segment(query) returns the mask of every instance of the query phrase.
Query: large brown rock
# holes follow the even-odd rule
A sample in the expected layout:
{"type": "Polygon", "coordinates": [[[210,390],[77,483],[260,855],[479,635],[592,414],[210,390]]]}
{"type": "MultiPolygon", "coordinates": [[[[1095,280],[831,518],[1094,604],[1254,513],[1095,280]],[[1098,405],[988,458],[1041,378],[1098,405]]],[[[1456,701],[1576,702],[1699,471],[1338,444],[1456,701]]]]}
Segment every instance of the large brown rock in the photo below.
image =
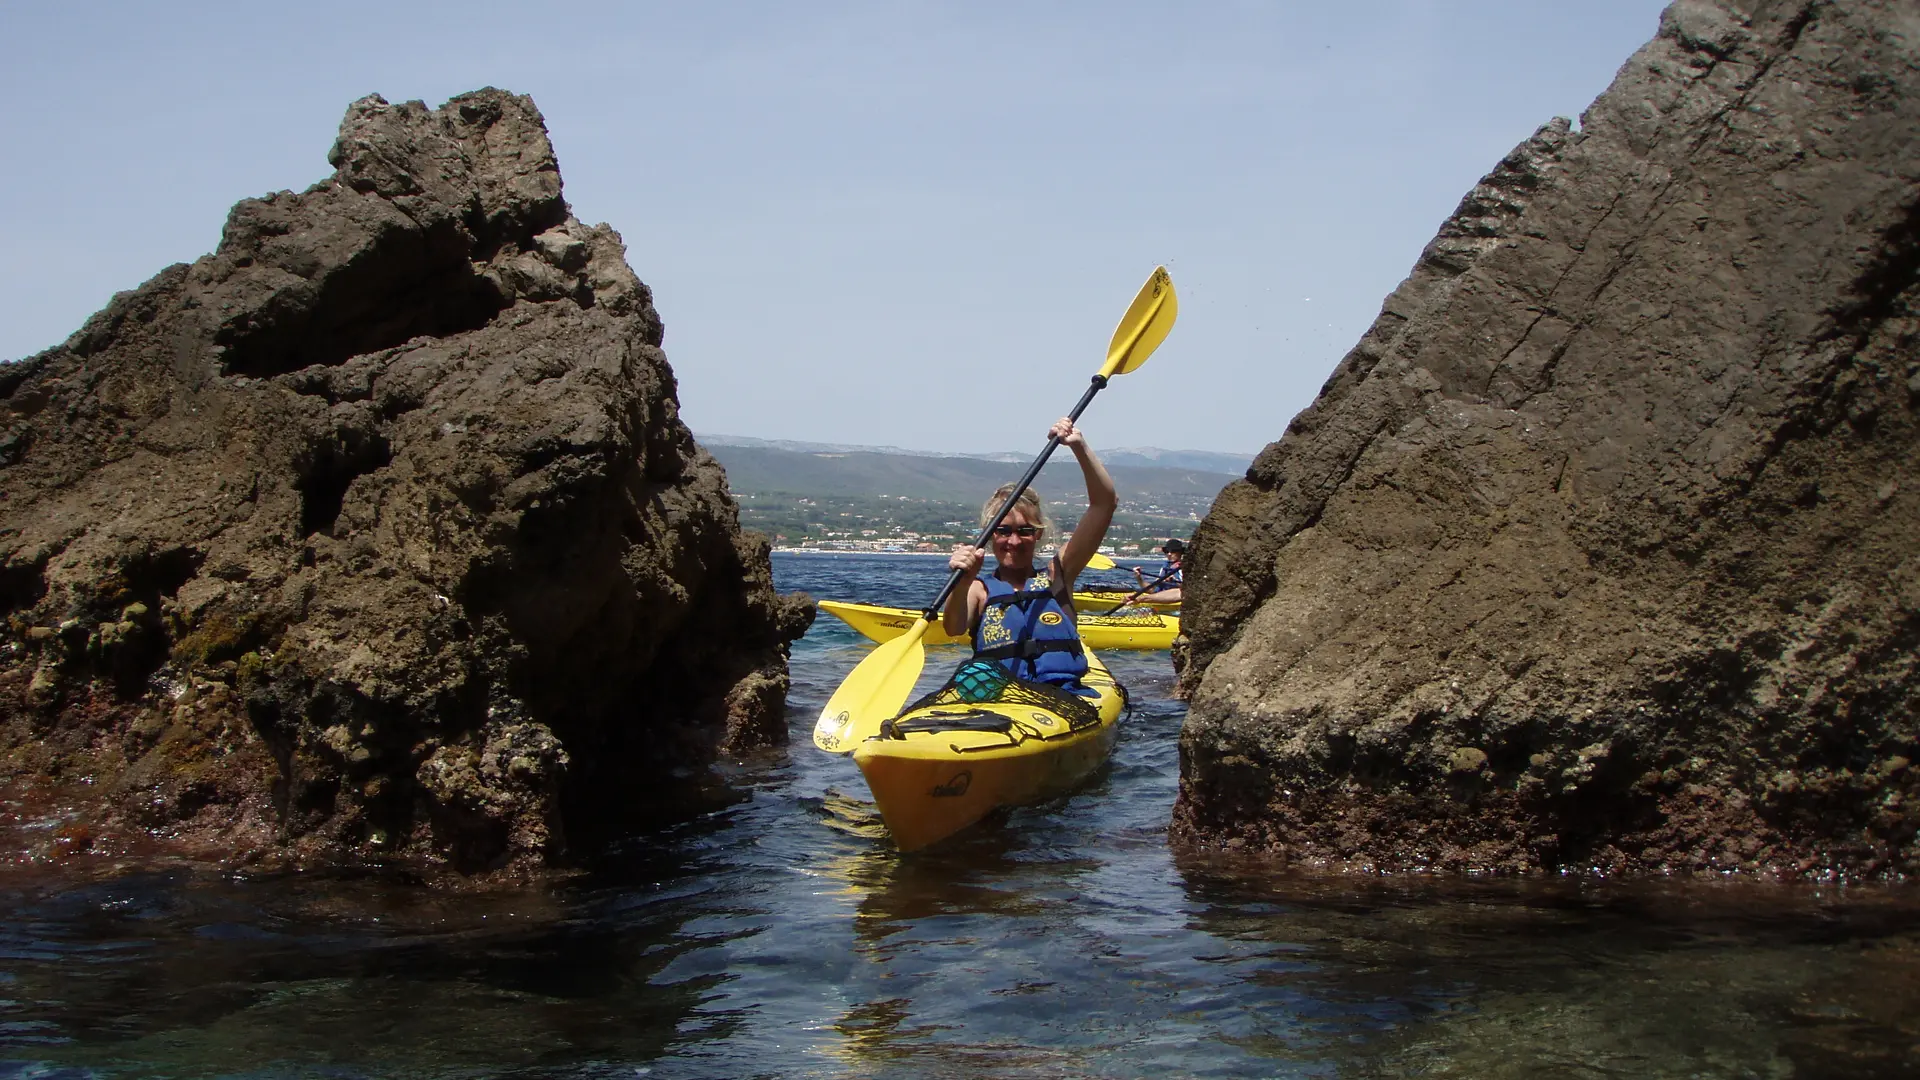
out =
{"type": "Polygon", "coordinates": [[[487,89],[432,109],[369,97],[351,105],[329,158],[338,171],[310,190],[239,202],[215,253],[119,295],[65,344],[0,371],[0,607],[8,616],[0,659],[0,808],[27,858],[57,851],[185,853],[230,862],[415,857],[470,872],[556,860],[568,836],[616,826],[719,751],[784,741],[785,646],[805,628],[811,605],[773,593],[765,541],[740,530],[722,471],[681,424],[660,321],[615,232],[571,217],[542,119],[530,99],[487,89]]]}
{"type": "Polygon", "coordinates": [[[1540,129],[1469,194],[1314,402],[1221,498],[1195,535],[1182,686],[1192,695],[1174,834],[1191,842],[1277,850],[1297,859],[1341,865],[1904,874],[1920,869],[1916,646],[1920,644],[1920,318],[1920,15],[1911,4],[1857,0],[1734,3],[1684,0],[1573,130],[1562,120],[1540,129]]]}

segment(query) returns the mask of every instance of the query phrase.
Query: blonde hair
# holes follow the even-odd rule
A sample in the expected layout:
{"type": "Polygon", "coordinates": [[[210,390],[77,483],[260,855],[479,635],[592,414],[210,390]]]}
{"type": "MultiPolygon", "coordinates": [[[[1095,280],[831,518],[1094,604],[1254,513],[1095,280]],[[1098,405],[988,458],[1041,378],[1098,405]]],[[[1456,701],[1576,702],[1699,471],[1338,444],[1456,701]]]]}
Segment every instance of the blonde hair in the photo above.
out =
{"type": "MultiPolygon", "coordinates": [[[[1047,530],[1048,522],[1040,499],[1031,487],[1023,490],[1012,508],[1023,510],[1029,523],[1040,528],[1043,534],[1047,530]]],[[[1012,493],[1016,485],[1010,482],[1001,486],[981,507],[979,522],[983,527],[992,520],[996,512],[1012,493]]]]}

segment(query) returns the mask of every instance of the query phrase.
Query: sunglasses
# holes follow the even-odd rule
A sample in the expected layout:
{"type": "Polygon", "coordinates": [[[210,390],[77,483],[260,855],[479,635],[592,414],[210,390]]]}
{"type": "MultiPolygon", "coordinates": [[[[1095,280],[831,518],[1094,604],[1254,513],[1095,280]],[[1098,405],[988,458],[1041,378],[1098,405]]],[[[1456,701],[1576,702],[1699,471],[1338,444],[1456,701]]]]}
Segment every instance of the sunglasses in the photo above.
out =
{"type": "Polygon", "coordinates": [[[1018,536],[1024,539],[1032,538],[1038,535],[1042,530],[1037,527],[1029,525],[1018,526],[998,525],[993,528],[992,532],[994,536],[1003,537],[1018,536]]]}

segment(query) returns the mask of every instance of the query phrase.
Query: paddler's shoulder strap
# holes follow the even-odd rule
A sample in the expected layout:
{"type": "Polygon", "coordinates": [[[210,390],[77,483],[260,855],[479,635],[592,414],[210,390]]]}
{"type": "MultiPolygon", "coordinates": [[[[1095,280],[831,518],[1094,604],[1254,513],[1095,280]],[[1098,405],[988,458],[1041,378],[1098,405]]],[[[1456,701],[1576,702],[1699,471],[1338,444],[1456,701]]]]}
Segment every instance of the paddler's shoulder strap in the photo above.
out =
{"type": "Polygon", "coordinates": [[[1052,567],[1050,563],[1048,571],[1036,572],[1021,586],[1017,588],[994,575],[989,575],[995,584],[987,584],[989,595],[987,601],[988,606],[1000,606],[1023,605],[1051,595],[1052,567]]]}

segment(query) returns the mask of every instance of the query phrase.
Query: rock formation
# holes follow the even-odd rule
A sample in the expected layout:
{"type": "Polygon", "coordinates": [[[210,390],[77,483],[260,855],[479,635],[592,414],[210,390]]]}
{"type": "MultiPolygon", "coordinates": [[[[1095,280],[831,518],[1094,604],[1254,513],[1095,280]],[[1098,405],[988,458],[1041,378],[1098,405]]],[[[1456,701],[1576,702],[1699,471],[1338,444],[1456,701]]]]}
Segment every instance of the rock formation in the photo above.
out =
{"type": "Polygon", "coordinates": [[[1192,696],[1174,835],[1193,844],[1274,850],[1300,861],[1346,866],[1897,876],[1917,870],[1920,618],[1920,20],[1912,6],[1886,0],[1681,0],[1575,129],[1557,120],[1518,147],[1466,197],[1315,401],[1220,499],[1195,534],[1182,687],[1192,696]]]}
{"type": "Polygon", "coordinates": [[[368,97],[351,105],[329,157],[337,172],[311,189],[240,202],[215,253],[119,295],[62,346],[0,369],[0,782],[15,853],[180,854],[232,864],[406,859],[465,872],[531,867],[561,856],[566,840],[628,820],[720,751],[785,741],[786,645],[806,628],[812,605],[773,593],[765,541],[740,531],[723,473],[682,424],[650,293],[627,266],[618,234],[571,217],[543,121],[531,100],[488,88],[433,109],[368,97]]]}

